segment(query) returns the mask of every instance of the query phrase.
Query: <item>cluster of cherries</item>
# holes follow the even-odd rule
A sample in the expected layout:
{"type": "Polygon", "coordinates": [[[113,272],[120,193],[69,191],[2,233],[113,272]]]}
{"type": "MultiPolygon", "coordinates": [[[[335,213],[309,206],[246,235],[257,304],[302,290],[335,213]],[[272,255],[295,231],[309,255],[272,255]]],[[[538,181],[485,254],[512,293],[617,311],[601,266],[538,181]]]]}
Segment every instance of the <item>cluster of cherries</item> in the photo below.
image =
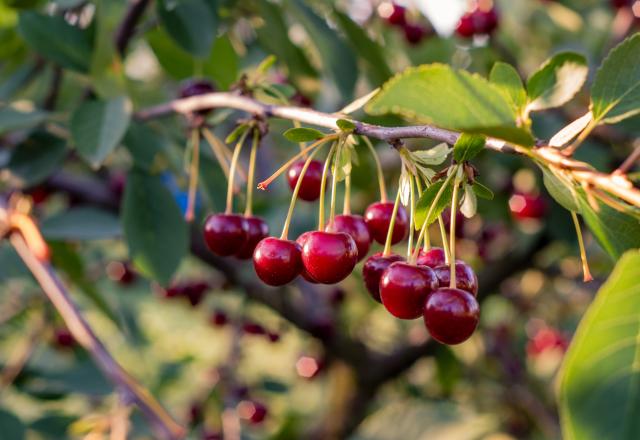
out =
{"type": "Polygon", "coordinates": [[[497,29],[499,22],[498,12],[494,6],[489,9],[483,9],[477,6],[476,8],[465,13],[460,19],[457,25],[456,30],[457,35],[464,38],[471,38],[477,35],[490,35],[497,29]]]}
{"type": "Polygon", "coordinates": [[[379,7],[379,13],[385,20],[388,25],[400,28],[401,29],[407,42],[410,44],[415,45],[419,44],[423,39],[429,35],[429,30],[421,25],[412,23],[407,20],[406,8],[395,3],[385,3],[379,7]]]}

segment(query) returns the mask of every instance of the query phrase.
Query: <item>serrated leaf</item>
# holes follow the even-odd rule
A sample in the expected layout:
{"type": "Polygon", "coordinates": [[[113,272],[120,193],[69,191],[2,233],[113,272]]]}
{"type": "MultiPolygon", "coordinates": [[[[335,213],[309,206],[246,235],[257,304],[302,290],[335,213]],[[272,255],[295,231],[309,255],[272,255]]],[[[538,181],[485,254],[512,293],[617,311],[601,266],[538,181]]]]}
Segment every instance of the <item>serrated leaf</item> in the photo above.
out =
{"type": "Polygon", "coordinates": [[[73,113],[70,124],[71,133],[76,147],[81,156],[94,167],[98,167],[118,144],[126,132],[131,116],[131,102],[125,97],[118,97],[107,101],[97,100],[87,101],[81,104],[73,113]]]}
{"type": "Polygon", "coordinates": [[[472,186],[473,190],[477,196],[483,199],[488,200],[493,200],[494,196],[494,194],[489,188],[477,181],[474,181],[473,185],[472,186]]]}
{"type": "Polygon", "coordinates": [[[455,161],[459,163],[473,159],[478,154],[483,150],[487,139],[484,136],[475,134],[462,133],[455,142],[453,149],[453,156],[455,161]]]}
{"type": "Polygon", "coordinates": [[[356,126],[352,121],[344,119],[337,119],[336,124],[341,130],[346,131],[353,131],[356,127],[356,126]]]}
{"type": "Polygon", "coordinates": [[[445,181],[441,180],[431,185],[423,192],[416,205],[415,216],[415,228],[420,230],[426,219],[429,225],[430,224],[437,220],[438,217],[442,212],[451,202],[453,186],[451,182],[448,183],[433,210],[431,216],[427,219],[427,215],[431,206],[433,203],[437,194],[442,187],[445,181]]]}
{"type": "Polygon", "coordinates": [[[217,23],[217,18],[212,6],[205,0],[157,0],[157,12],[163,27],[180,47],[198,57],[206,57],[210,52],[216,35],[217,23]]]}
{"type": "Polygon", "coordinates": [[[582,87],[588,75],[588,66],[585,57],[579,54],[571,52],[564,52],[555,55],[549,59],[535,72],[529,78],[527,82],[527,91],[529,98],[528,111],[536,111],[560,106],[572,99],[582,87]]]}
{"type": "Polygon", "coordinates": [[[525,106],[527,99],[527,94],[521,79],[514,67],[509,64],[502,62],[496,62],[493,66],[490,73],[490,82],[497,86],[506,96],[516,112],[516,113],[520,113],[521,109],[525,106]]]}
{"type": "Polygon", "coordinates": [[[604,60],[597,72],[591,91],[591,109],[595,120],[607,123],[616,123],[639,113],[640,109],[640,62],[640,33],[636,33],[615,47],[604,60]]]}
{"type": "Polygon", "coordinates": [[[570,211],[579,212],[580,208],[576,199],[576,194],[575,189],[571,188],[568,183],[566,183],[556,176],[548,169],[544,167],[541,167],[543,174],[543,182],[545,187],[549,193],[554,199],[557,202],[566,209],[570,211]]]}
{"type": "Polygon", "coordinates": [[[431,148],[424,150],[412,151],[411,156],[413,160],[420,164],[428,166],[433,166],[442,164],[444,162],[451,151],[450,147],[445,143],[441,143],[431,148]]]}
{"type": "Polygon", "coordinates": [[[465,184],[464,187],[464,194],[461,203],[460,207],[460,211],[466,218],[470,218],[474,216],[477,211],[477,200],[476,195],[471,185],[465,184]]]}
{"type": "Polygon", "coordinates": [[[0,135],[1,135],[14,130],[26,129],[34,127],[45,121],[48,115],[46,112],[37,110],[27,111],[23,111],[11,106],[2,106],[0,109],[0,135]]]}
{"type": "Polygon", "coordinates": [[[316,129],[305,127],[301,127],[297,128],[293,128],[286,130],[283,134],[287,139],[293,142],[307,142],[320,139],[325,136],[325,134],[316,129]]]}
{"type": "Polygon", "coordinates": [[[499,89],[481,76],[452,68],[441,64],[432,64],[408,69],[388,81],[381,90],[366,106],[367,112],[376,115],[391,113],[399,115],[418,123],[432,124],[445,128],[495,137],[518,144],[528,146],[533,144],[533,137],[528,130],[518,127],[516,113],[507,99],[499,89]]]}
{"type": "Polygon", "coordinates": [[[188,228],[183,216],[172,195],[164,186],[160,177],[147,174],[139,170],[134,169],[128,176],[122,209],[122,221],[124,233],[129,249],[129,254],[136,267],[140,272],[164,285],[169,283],[180,262],[187,252],[188,238],[188,228]]]}
{"type": "Polygon", "coordinates": [[[67,154],[67,150],[65,141],[43,131],[37,131],[14,149],[9,160],[8,167],[12,177],[18,180],[19,184],[24,187],[32,186],[42,182],[59,168],[67,154]]]}
{"type": "Polygon", "coordinates": [[[43,235],[46,239],[61,240],[97,240],[115,238],[121,235],[121,229],[119,221],[116,216],[109,212],[95,208],[87,207],[80,207],[67,210],[44,219],[41,224],[41,230],[43,235]]]}
{"type": "Polygon", "coordinates": [[[640,392],[640,384],[637,380],[638,354],[640,350],[640,252],[633,250],[624,254],[588,309],[581,321],[565,358],[562,369],[559,398],[563,437],[568,440],[589,440],[604,439],[629,440],[636,439],[640,430],[640,402],[637,397],[640,392]]]}

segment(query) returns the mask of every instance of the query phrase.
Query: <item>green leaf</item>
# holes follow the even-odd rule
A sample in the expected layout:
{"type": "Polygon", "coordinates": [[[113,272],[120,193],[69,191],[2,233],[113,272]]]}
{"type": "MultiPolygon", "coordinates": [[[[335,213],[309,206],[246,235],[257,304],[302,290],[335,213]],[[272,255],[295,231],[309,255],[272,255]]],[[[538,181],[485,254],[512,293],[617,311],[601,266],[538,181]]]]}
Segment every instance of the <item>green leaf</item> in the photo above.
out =
{"type": "Polygon", "coordinates": [[[482,135],[462,133],[455,142],[453,149],[453,156],[455,161],[460,163],[466,161],[468,161],[472,159],[483,150],[487,139],[482,135]]]}
{"type": "Polygon", "coordinates": [[[152,278],[163,285],[167,285],[182,259],[187,254],[188,238],[188,229],[181,212],[170,192],[164,187],[160,177],[147,174],[139,170],[134,170],[128,175],[122,210],[122,224],[130,256],[138,270],[143,274],[152,278]]]}
{"type": "Polygon", "coordinates": [[[76,419],[76,417],[59,413],[52,412],[46,414],[34,421],[29,426],[30,429],[36,431],[41,435],[43,439],[51,440],[55,440],[64,438],[68,438],[68,433],[67,431],[69,427],[76,419]]]}
{"type": "Polygon", "coordinates": [[[489,188],[477,181],[474,181],[472,186],[473,190],[477,196],[483,199],[488,200],[493,200],[494,196],[494,194],[489,188]]]}
{"type": "Polygon", "coordinates": [[[194,58],[187,52],[178,46],[169,36],[163,28],[158,27],[146,33],[145,37],[156,57],[159,63],[166,73],[176,79],[181,79],[188,78],[194,75],[194,58]]]}
{"type": "Polygon", "coordinates": [[[376,115],[391,113],[399,115],[418,123],[434,124],[443,128],[488,135],[526,146],[533,144],[533,138],[529,131],[516,126],[516,114],[508,100],[498,88],[480,76],[439,64],[432,64],[408,69],[388,81],[380,92],[366,106],[367,112],[376,115]]]}
{"type": "Polygon", "coordinates": [[[157,5],[157,10],[162,26],[180,47],[198,57],[206,57],[210,52],[215,38],[217,26],[217,18],[213,8],[209,6],[205,0],[158,0],[157,5]]]}
{"type": "Polygon", "coordinates": [[[94,167],[98,167],[113,149],[117,146],[127,130],[131,114],[131,102],[125,97],[119,97],[105,101],[93,100],[82,103],[75,111],[72,116],[70,126],[71,132],[75,145],[81,156],[94,167]]]}
{"type": "Polygon", "coordinates": [[[490,82],[498,87],[505,95],[511,104],[516,113],[520,113],[521,109],[526,105],[527,95],[521,79],[517,71],[509,64],[502,62],[496,62],[493,66],[490,73],[490,82]]]}
{"type": "Polygon", "coordinates": [[[0,408],[0,427],[2,427],[2,432],[3,438],[14,440],[22,440],[26,438],[26,429],[22,421],[12,413],[0,408]]]}
{"type": "Polygon", "coordinates": [[[209,58],[204,66],[204,71],[206,75],[212,77],[220,88],[226,90],[238,79],[239,63],[238,56],[235,51],[228,36],[223,34],[215,40],[209,58]]]}
{"type": "Polygon", "coordinates": [[[591,108],[595,121],[599,120],[605,123],[616,123],[639,113],[640,109],[640,62],[640,33],[636,33],[615,47],[604,60],[596,74],[591,93],[591,108]]]}
{"type": "Polygon", "coordinates": [[[8,164],[8,168],[13,178],[17,179],[19,184],[23,187],[30,187],[42,182],[59,168],[66,157],[67,152],[65,141],[47,133],[38,131],[16,147],[12,153],[8,164]]]}
{"type": "Polygon", "coordinates": [[[577,194],[574,189],[555,175],[548,169],[544,167],[541,167],[543,174],[543,182],[548,192],[561,206],[570,211],[579,212],[580,208],[576,199],[577,194]]]}
{"type": "Polygon", "coordinates": [[[30,11],[20,14],[18,29],[23,38],[30,47],[45,58],[70,69],[85,73],[89,70],[92,52],[92,44],[90,32],[68,24],[63,16],[49,16],[30,11]]]}
{"type": "Polygon", "coordinates": [[[316,140],[321,138],[325,136],[325,134],[316,129],[304,127],[298,128],[293,128],[286,130],[283,134],[287,139],[293,142],[306,142],[316,140]]]}
{"type": "Polygon", "coordinates": [[[123,143],[130,152],[134,162],[135,166],[146,171],[150,172],[161,166],[162,162],[160,159],[161,153],[167,149],[167,139],[146,125],[139,122],[132,122],[130,125],[124,138],[123,143]]]}
{"type": "Polygon", "coordinates": [[[46,239],[63,240],[96,240],[114,238],[121,235],[121,230],[118,218],[109,212],[95,208],[87,207],[79,207],[64,211],[44,219],[41,224],[41,230],[43,235],[46,239]]]}
{"type": "Polygon", "coordinates": [[[243,134],[247,131],[249,127],[246,123],[242,123],[235,128],[225,139],[225,143],[229,144],[235,141],[243,134]]]}
{"type": "Polygon", "coordinates": [[[343,131],[351,131],[355,130],[356,126],[352,121],[344,119],[339,119],[336,121],[336,125],[343,131]]]}
{"type": "Polygon", "coordinates": [[[22,111],[10,106],[0,107],[0,135],[15,130],[31,128],[36,126],[43,122],[47,117],[47,113],[39,110],[27,111],[22,111]]]}
{"type": "Polygon", "coordinates": [[[475,192],[471,185],[465,184],[464,187],[464,194],[461,203],[460,208],[460,212],[467,218],[472,218],[476,214],[477,210],[477,200],[475,192]]]}
{"type": "Polygon", "coordinates": [[[588,66],[585,57],[579,54],[571,52],[562,52],[549,59],[534,73],[530,76],[527,82],[527,90],[529,97],[529,103],[526,108],[530,111],[536,111],[560,106],[572,99],[582,87],[588,75],[588,66]]]}
{"type": "Polygon", "coordinates": [[[411,154],[412,159],[419,164],[427,166],[433,166],[442,164],[446,159],[451,151],[451,150],[446,143],[442,143],[431,148],[424,150],[412,151],[411,154]]]}
{"type": "Polygon", "coordinates": [[[640,431],[640,409],[638,373],[638,355],[640,349],[640,253],[636,250],[624,254],[588,309],[579,325],[563,364],[559,397],[563,436],[567,440],[578,439],[582,440],[601,439],[631,440],[637,438],[640,431]]]}
{"type": "Polygon", "coordinates": [[[416,205],[415,214],[415,228],[420,230],[426,219],[429,225],[430,224],[437,220],[438,217],[442,212],[451,202],[453,186],[451,182],[449,182],[440,197],[432,212],[431,216],[427,219],[427,216],[431,206],[437,194],[444,183],[443,179],[431,185],[423,192],[416,205]]]}

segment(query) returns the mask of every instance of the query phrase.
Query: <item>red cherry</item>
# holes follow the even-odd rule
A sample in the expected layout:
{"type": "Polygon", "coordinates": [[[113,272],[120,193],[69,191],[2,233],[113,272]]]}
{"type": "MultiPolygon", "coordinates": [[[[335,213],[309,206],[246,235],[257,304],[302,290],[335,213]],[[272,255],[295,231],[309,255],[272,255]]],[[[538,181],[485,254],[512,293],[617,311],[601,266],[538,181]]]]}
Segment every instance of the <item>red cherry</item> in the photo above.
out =
{"type": "Polygon", "coordinates": [[[513,216],[518,220],[522,220],[533,219],[538,220],[544,217],[547,208],[545,200],[540,195],[515,193],[509,200],[509,207],[513,216]]]}
{"type": "Polygon", "coordinates": [[[358,261],[362,260],[368,253],[372,239],[368,228],[363,217],[358,215],[336,215],[333,222],[328,225],[325,230],[329,232],[343,232],[348,234],[352,237],[356,244],[358,253],[358,261]]]}
{"type": "MultiPolygon", "coordinates": [[[[476,275],[472,268],[467,264],[463,262],[456,262],[455,266],[456,274],[456,288],[469,292],[476,296],[478,291],[478,280],[476,275]]],[[[450,283],[450,269],[449,265],[442,265],[434,268],[434,270],[438,279],[440,287],[449,287],[450,283]]]]}
{"type": "Polygon", "coordinates": [[[424,319],[426,327],[434,339],[442,343],[450,345],[458,344],[468,339],[474,331],[479,321],[479,304],[473,295],[463,290],[447,288],[441,288],[430,294],[424,305],[424,319]]]}
{"type": "MultiPolygon", "coordinates": [[[[314,201],[319,198],[321,186],[324,164],[321,162],[316,160],[312,160],[309,165],[306,171],[300,188],[298,194],[299,198],[306,201],[314,201]]],[[[289,169],[287,175],[287,179],[290,187],[293,191],[295,187],[302,169],[304,166],[305,160],[300,160],[292,165],[289,169]]]]}
{"type": "Polygon", "coordinates": [[[259,424],[263,422],[266,417],[267,413],[267,409],[265,405],[261,403],[256,401],[252,401],[244,400],[239,403],[237,409],[239,415],[242,419],[246,420],[252,424],[259,424]]]}
{"type": "Polygon", "coordinates": [[[384,17],[386,21],[389,25],[400,26],[405,25],[406,21],[406,9],[402,6],[392,2],[391,8],[388,15],[384,17]]]}
{"type": "Polygon", "coordinates": [[[379,252],[372,255],[365,261],[362,272],[365,285],[372,298],[378,302],[382,302],[380,298],[380,280],[384,271],[393,263],[400,261],[404,261],[404,258],[396,254],[391,254],[387,256],[383,256],[383,253],[379,252]]]}
{"type": "Polygon", "coordinates": [[[499,20],[496,8],[492,8],[487,10],[476,9],[472,14],[472,19],[474,23],[474,32],[477,34],[489,34],[493,33],[496,29],[498,25],[499,20]]]}
{"type": "Polygon", "coordinates": [[[432,269],[426,266],[418,266],[403,262],[395,262],[388,267],[383,273],[380,282],[380,295],[382,303],[389,312],[394,316],[401,319],[414,319],[420,316],[427,296],[438,287],[438,282],[435,274],[432,269]]]}
{"type": "MultiPolygon", "coordinates": [[[[309,236],[313,231],[307,231],[300,235],[296,241],[300,246],[300,249],[303,249],[307,239],[309,236]]],[[[303,264],[302,266],[301,275],[306,281],[310,283],[316,284],[318,283],[308,272],[304,266],[303,264]]]]}
{"type": "Polygon", "coordinates": [[[461,37],[465,38],[469,38],[473,37],[476,31],[473,18],[471,13],[465,13],[460,19],[457,25],[456,29],[456,33],[461,37]]]}
{"type": "Polygon", "coordinates": [[[106,270],[108,277],[113,280],[124,286],[127,286],[133,283],[136,279],[137,275],[129,262],[123,261],[113,261],[108,264],[106,270]]]}
{"type": "Polygon", "coordinates": [[[224,311],[220,310],[214,310],[211,316],[210,317],[210,322],[213,326],[217,327],[221,327],[225,326],[228,322],[228,317],[226,313],[224,311]]]}
{"type": "Polygon", "coordinates": [[[315,281],[325,284],[333,284],[343,280],[352,272],[357,261],[358,251],[355,242],[351,236],[345,233],[340,232],[336,233],[332,232],[314,231],[308,235],[302,249],[302,261],[307,271],[315,281]]]}
{"type": "Polygon", "coordinates": [[[405,38],[408,43],[412,45],[416,45],[421,42],[423,38],[427,35],[427,30],[423,27],[418,25],[406,24],[403,29],[405,38]]]}
{"type": "Polygon", "coordinates": [[[244,220],[247,233],[247,239],[245,243],[239,251],[234,255],[240,259],[248,259],[252,258],[255,248],[260,241],[268,236],[269,232],[269,228],[266,222],[262,218],[253,216],[251,217],[244,217],[244,220]]]}
{"type": "Polygon", "coordinates": [[[245,245],[247,238],[247,224],[243,216],[235,214],[214,214],[207,217],[204,227],[204,236],[206,244],[213,253],[220,256],[229,256],[234,254],[245,245]]]}
{"type": "MultiPolygon", "coordinates": [[[[365,221],[373,238],[380,244],[385,244],[387,234],[394,206],[392,202],[377,202],[370,205],[365,212],[365,221]]],[[[408,216],[405,208],[399,205],[396,217],[392,237],[392,244],[396,244],[404,239],[408,231],[408,216]]]]}
{"type": "Polygon", "coordinates": [[[268,340],[272,343],[276,343],[280,341],[281,337],[279,333],[271,331],[268,331],[266,334],[268,340]]]}
{"type": "Polygon", "coordinates": [[[527,344],[526,349],[528,356],[535,357],[539,355],[543,352],[550,349],[558,349],[562,352],[566,351],[569,345],[567,337],[554,328],[544,327],[539,329],[527,344]]]}
{"type": "Polygon", "coordinates": [[[201,303],[205,293],[211,286],[206,282],[193,282],[182,285],[182,294],[186,297],[190,304],[194,307],[201,303]]]}
{"type": "Polygon", "coordinates": [[[62,348],[71,348],[76,345],[76,341],[70,331],[66,328],[58,328],[54,330],[54,342],[57,347],[62,348]]]}
{"type": "MultiPolygon", "coordinates": [[[[216,90],[215,86],[209,81],[204,79],[192,79],[184,82],[181,86],[179,92],[179,98],[185,98],[215,92],[216,90]]],[[[210,112],[212,108],[202,109],[197,112],[198,114],[205,115],[210,112]]]]}
{"type": "Polygon", "coordinates": [[[631,7],[633,3],[633,0],[610,0],[610,4],[612,8],[617,10],[622,8],[631,7]]]}
{"type": "Polygon", "coordinates": [[[261,325],[255,322],[251,321],[245,321],[243,324],[242,329],[245,334],[254,335],[264,335],[267,333],[266,332],[265,328],[261,325]]]}
{"type": "Polygon", "coordinates": [[[253,257],[254,268],[259,278],[268,285],[275,286],[281,286],[290,282],[300,274],[302,269],[302,264],[300,252],[300,246],[295,242],[288,240],[279,239],[274,237],[267,237],[257,244],[253,257]]]}
{"type": "Polygon", "coordinates": [[[444,249],[440,247],[434,247],[425,252],[424,249],[420,249],[416,264],[418,265],[422,265],[434,268],[438,266],[444,265],[446,262],[446,255],[444,249]]]}

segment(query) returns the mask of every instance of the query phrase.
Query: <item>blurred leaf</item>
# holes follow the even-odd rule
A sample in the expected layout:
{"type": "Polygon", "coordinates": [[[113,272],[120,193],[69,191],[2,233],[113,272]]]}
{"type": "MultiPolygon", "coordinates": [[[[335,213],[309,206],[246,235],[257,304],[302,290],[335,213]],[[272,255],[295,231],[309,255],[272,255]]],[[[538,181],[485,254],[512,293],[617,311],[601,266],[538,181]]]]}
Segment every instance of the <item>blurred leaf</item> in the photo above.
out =
{"type": "Polygon", "coordinates": [[[605,123],[615,123],[632,116],[640,112],[640,62],[640,32],[622,42],[611,51],[602,63],[596,74],[591,91],[591,108],[595,120],[600,120],[605,123]]]}
{"type": "Polygon", "coordinates": [[[582,87],[588,75],[588,66],[585,57],[579,54],[571,52],[562,52],[549,59],[535,72],[529,78],[527,82],[527,90],[529,97],[529,103],[526,108],[530,111],[536,111],[560,106],[572,99],[582,87]]]}
{"type": "Polygon", "coordinates": [[[213,10],[205,0],[157,0],[157,10],[161,24],[166,31],[181,47],[195,56],[203,58],[210,53],[215,38],[217,27],[217,18],[213,10]]]}
{"type": "Polygon", "coordinates": [[[290,388],[288,385],[276,379],[266,378],[262,380],[260,388],[268,392],[278,394],[283,394],[288,392],[290,388]]]}
{"type": "Polygon", "coordinates": [[[287,139],[293,142],[306,142],[310,141],[317,140],[325,136],[325,133],[323,133],[318,130],[311,128],[302,127],[298,128],[293,128],[286,130],[283,134],[287,139]]]}
{"type": "Polygon", "coordinates": [[[12,278],[25,278],[30,276],[30,272],[24,264],[12,246],[7,243],[3,244],[0,244],[0,281],[4,282],[12,278]]]}
{"type": "Polygon", "coordinates": [[[66,157],[67,151],[65,142],[61,139],[42,131],[38,131],[16,147],[13,151],[8,164],[8,168],[12,176],[18,179],[23,187],[30,187],[42,182],[59,168],[66,157]]]}
{"type": "Polygon", "coordinates": [[[234,129],[225,139],[225,143],[229,144],[234,142],[249,129],[249,125],[245,123],[243,123],[234,128],[234,129]]]}
{"type": "Polygon", "coordinates": [[[435,124],[439,127],[492,136],[523,145],[533,145],[533,139],[530,132],[516,126],[516,115],[506,98],[496,87],[480,76],[438,64],[433,64],[408,69],[388,81],[383,87],[380,93],[371,100],[366,107],[367,112],[376,115],[391,113],[400,115],[409,120],[420,123],[435,124]]]}
{"type": "Polygon", "coordinates": [[[76,147],[81,156],[93,166],[97,168],[118,144],[126,132],[131,116],[131,103],[125,96],[103,101],[93,100],[82,103],[73,114],[70,125],[71,133],[76,147]]]}
{"type": "Polygon", "coordinates": [[[0,109],[0,135],[1,135],[14,130],[25,129],[35,127],[47,119],[47,112],[37,110],[29,111],[22,111],[10,106],[2,106],[0,109]]]}
{"type": "Polygon", "coordinates": [[[459,163],[473,159],[478,154],[483,150],[487,139],[481,135],[477,135],[462,133],[455,142],[453,149],[453,156],[455,161],[459,163]]]}
{"type": "Polygon", "coordinates": [[[89,207],[80,207],[67,210],[46,218],[41,222],[41,232],[46,239],[61,240],[95,240],[115,238],[121,235],[121,231],[118,218],[112,213],[97,208],[89,207]]]}
{"type": "Polygon", "coordinates": [[[339,119],[336,121],[336,125],[343,131],[351,131],[355,130],[356,126],[352,121],[344,119],[339,119]]]}
{"type": "MultiPolygon", "coordinates": [[[[102,373],[88,357],[77,359],[68,368],[60,369],[59,365],[48,369],[46,365],[38,371],[37,377],[30,381],[26,388],[31,392],[47,393],[51,394],[56,392],[69,393],[78,393],[93,396],[105,396],[109,394],[113,391],[112,385],[107,381],[102,373]]],[[[42,359],[41,362],[45,363],[51,359],[42,359]]]]}
{"type": "Polygon", "coordinates": [[[213,45],[210,56],[204,65],[204,71],[206,75],[212,77],[215,81],[217,86],[222,89],[227,90],[238,78],[239,62],[238,57],[227,35],[222,35],[216,39],[213,45]]]}
{"type": "MultiPolygon", "coordinates": [[[[415,212],[415,226],[416,230],[420,229],[423,225],[426,219],[431,206],[433,203],[437,194],[444,183],[444,180],[440,180],[427,187],[417,202],[415,212]]],[[[433,210],[431,215],[428,219],[428,224],[430,224],[437,220],[438,217],[442,212],[451,202],[453,186],[450,180],[445,188],[433,210]]]]}
{"type": "Polygon", "coordinates": [[[56,440],[69,437],[67,431],[69,427],[76,419],[76,417],[57,413],[50,413],[41,417],[34,421],[29,425],[29,429],[36,431],[45,439],[56,440]]]}
{"type": "Polygon", "coordinates": [[[560,392],[560,411],[564,438],[585,440],[596,439],[636,439],[640,430],[640,401],[638,397],[640,384],[637,380],[638,354],[640,350],[639,318],[640,314],[640,253],[636,250],[624,253],[607,281],[602,287],[581,321],[565,358],[562,370],[560,392]]]}
{"type": "Polygon", "coordinates": [[[68,24],[62,16],[49,16],[29,11],[20,14],[19,25],[19,32],[30,47],[43,57],[70,69],[85,73],[89,70],[92,52],[92,45],[90,32],[68,24]]]}
{"type": "Polygon", "coordinates": [[[483,199],[487,200],[491,200],[495,197],[493,193],[489,188],[477,181],[476,180],[473,184],[473,190],[477,196],[483,199]]]}
{"type": "Polygon", "coordinates": [[[126,93],[127,81],[121,58],[117,52],[113,36],[117,31],[121,18],[121,6],[118,2],[100,1],[96,5],[95,17],[92,25],[95,30],[94,45],[90,68],[91,85],[98,96],[103,97],[116,97],[126,93]]]}
{"type": "Polygon", "coordinates": [[[450,394],[462,375],[462,371],[460,363],[449,347],[442,345],[437,345],[436,352],[434,358],[436,362],[437,371],[436,372],[436,376],[441,387],[446,395],[450,394]]]}
{"type": "Polygon", "coordinates": [[[570,211],[579,212],[580,209],[576,200],[575,191],[556,176],[548,169],[544,167],[541,167],[543,174],[543,182],[547,190],[554,200],[566,209],[570,211]]]}
{"type": "Polygon", "coordinates": [[[151,171],[158,162],[158,158],[167,146],[167,139],[149,127],[149,126],[139,122],[132,122],[129,127],[123,139],[123,143],[130,152],[134,162],[135,166],[147,171],[151,171]]]}
{"type": "Polygon", "coordinates": [[[3,438],[14,440],[22,440],[26,438],[26,429],[22,421],[15,415],[11,413],[6,410],[0,408],[0,426],[3,438]]]}
{"type": "Polygon", "coordinates": [[[451,151],[450,147],[445,143],[441,143],[433,147],[425,150],[411,151],[411,156],[413,160],[423,165],[429,166],[433,166],[442,164],[446,159],[451,151]]]}
{"type": "Polygon", "coordinates": [[[502,62],[496,62],[493,67],[490,73],[490,82],[500,88],[511,103],[517,114],[521,112],[522,108],[526,105],[527,98],[527,94],[521,79],[514,67],[509,64],[502,62]]]}
{"type": "Polygon", "coordinates": [[[188,229],[180,210],[170,192],[165,188],[160,177],[147,174],[139,170],[134,169],[128,176],[122,209],[122,219],[125,236],[129,249],[130,257],[140,272],[164,285],[168,284],[182,259],[187,254],[188,236],[188,229]]]}
{"type": "Polygon", "coordinates": [[[147,32],[145,36],[147,41],[151,47],[158,61],[166,73],[177,79],[184,79],[192,76],[194,71],[194,58],[187,52],[181,49],[169,36],[163,28],[157,28],[147,32]]]}

